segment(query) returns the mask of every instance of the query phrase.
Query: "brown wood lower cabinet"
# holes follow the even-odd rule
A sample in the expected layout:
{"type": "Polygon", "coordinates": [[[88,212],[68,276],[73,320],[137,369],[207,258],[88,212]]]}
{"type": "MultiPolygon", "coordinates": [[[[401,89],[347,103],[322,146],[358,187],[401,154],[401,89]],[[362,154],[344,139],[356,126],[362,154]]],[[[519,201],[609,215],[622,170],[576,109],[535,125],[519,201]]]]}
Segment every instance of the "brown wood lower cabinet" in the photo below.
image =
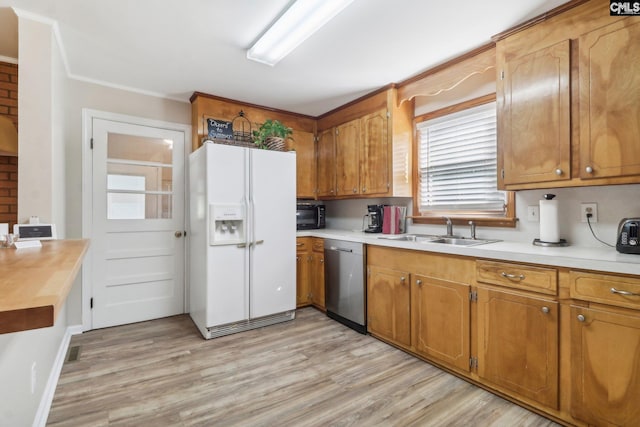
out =
{"type": "Polygon", "coordinates": [[[640,426],[640,276],[573,270],[568,268],[532,265],[369,245],[367,249],[368,330],[373,336],[442,367],[468,380],[569,425],[610,426],[640,426]]]}
{"type": "Polygon", "coordinates": [[[320,310],[325,310],[325,284],[324,249],[324,241],[322,238],[311,238],[312,244],[312,250],[311,254],[309,278],[310,280],[310,303],[320,310]]]}
{"type": "Polygon", "coordinates": [[[550,300],[519,295],[492,289],[478,288],[478,373],[481,378],[501,388],[510,390],[527,398],[537,401],[550,408],[558,409],[558,303],[550,300]]]}
{"type": "Polygon", "coordinates": [[[297,244],[296,259],[296,307],[303,307],[309,305],[311,300],[310,281],[310,255],[311,247],[310,238],[306,237],[296,239],[297,244]]]}
{"type": "Polygon", "coordinates": [[[367,300],[368,304],[367,317],[368,328],[370,332],[402,346],[407,347],[411,346],[410,311],[410,273],[376,266],[369,266],[367,277],[367,300]]]}
{"type": "Polygon", "coordinates": [[[603,310],[571,306],[571,330],[572,416],[596,426],[640,426],[640,314],[624,314],[603,310]]]}
{"type": "Polygon", "coordinates": [[[321,310],[325,310],[325,285],[324,262],[324,239],[313,237],[300,237],[296,239],[297,244],[296,263],[296,306],[301,307],[312,305],[321,310]]]}
{"type": "Polygon", "coordinates": [[[412,339],[413,347],[417,353],[437,359],[463,370],[469,371],[470,345],[470,285],[421,275],[414,275],[412,279],[412,293],[411,297],[412,339]]]}
{"type": "Polygon", "coordinates": [[[386,341],[404,348],[417,355],[423,356],[458,370],[469,371],[470,343],[470,293],[475,263],[471,260],[453,256],[370,246],[367,250],[368,268],[367,286],[368,294],[368,329],[370,333],[386,341]]]}

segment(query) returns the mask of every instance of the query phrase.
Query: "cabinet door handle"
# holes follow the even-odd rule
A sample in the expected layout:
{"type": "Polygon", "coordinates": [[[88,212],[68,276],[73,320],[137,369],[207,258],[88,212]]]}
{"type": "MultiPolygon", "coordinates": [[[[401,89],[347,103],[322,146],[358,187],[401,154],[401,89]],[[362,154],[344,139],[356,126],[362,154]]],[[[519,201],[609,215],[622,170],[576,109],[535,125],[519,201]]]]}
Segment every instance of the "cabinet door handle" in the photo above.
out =
{"type": "Polygon", "coordinates": [[[401,277],[400,280],[402,282],[403,282],[407,279],[405,277],[401,277]]]}
{"type": "Polygon", "coordinates": [[[363,193],[367,191],[366,187],[363,187],[362,190],[363,193]]]}
{"type": "Polygon", "coordinates": [[[580,322],[585,322],[585,320],[586,320],[584,315],[581,314],[577,316],[577,320],[580,322]]]}
{"type": "Polygon", "coordinates": [[[418,280],[420,279],[416,280],[416,284],[419,286],[423,285],[422,284],[422,280],[418,280]]]}
{"type": "Polygon", "coordinates": [[[545,306],[544,305],[541,309],[541,310],[544,314],[548,314],[550,311],[549,307],[545,306]]]}
{"type": "Polygon", "coordinates": [[[613,286],[610,290],[611,293],[613,294],[617,294],[625,296],[640,296],[640,294],[627,291],[623,290],[619,290],[614,287],[613,286]]]}
{"type": "Polygon", "coordinates": [[[510,274],[505,272],[501,272],[501,276],[510,279],[516,279],[520,281],[525,279],[525,276],[522,274],[518,275],[510,274]]]}
{"type": "Polygon", "coordinates": [[[593,173],[593,168],[590,166],[586,166],[585,169],[586,173],[590,173],[589,174],[593,173]]]}
{"type": "Polygon", "coordinates": [[[355,187],[354,186],[353,191],[354,194],[357,193],[357,188],[355,187]]]}
{"type": "Polygon", "coordinates": [[[302,246],[305,244],[303,243],[297,243],[296,246],[302,246]]]}
{"type": "Polygon", "coordinates": [[[561,176],[563,173],[562,169],[558,168],[555,171],[556,175],[561,176]]]}
{"type": "Polygon", "coordinates": [[[320,259],[320,263],[324,263],[324,259],[320,259]]]}

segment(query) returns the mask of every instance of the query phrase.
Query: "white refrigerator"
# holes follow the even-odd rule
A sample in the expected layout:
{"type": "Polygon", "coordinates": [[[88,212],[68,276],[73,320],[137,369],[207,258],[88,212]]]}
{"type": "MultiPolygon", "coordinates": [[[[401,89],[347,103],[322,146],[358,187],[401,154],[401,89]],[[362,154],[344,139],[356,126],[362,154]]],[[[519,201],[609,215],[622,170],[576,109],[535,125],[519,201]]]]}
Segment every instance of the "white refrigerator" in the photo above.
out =
{"type": "Polygon", "coordinates": [[[296,264],[295,260],[296,218],[296,158],[294,152],[281,152],[210,143],[206,143],[190,155],[189,162],[190,207],[189,250],[190,315],[203,336],[207,339],[290,320],[295,317],[296,297],[296,264]]]}

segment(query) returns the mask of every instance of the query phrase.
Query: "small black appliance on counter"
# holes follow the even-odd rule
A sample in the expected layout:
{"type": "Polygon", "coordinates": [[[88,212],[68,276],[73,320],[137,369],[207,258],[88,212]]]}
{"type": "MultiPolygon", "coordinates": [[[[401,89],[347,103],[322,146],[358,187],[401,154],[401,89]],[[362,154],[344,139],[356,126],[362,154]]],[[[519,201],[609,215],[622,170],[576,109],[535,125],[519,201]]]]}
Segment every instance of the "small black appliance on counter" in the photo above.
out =
{"type": "Polygon", "coordinates": [[[640,227],[640,218],[626,218],[621,220],[618,229],[618,235],[617,239],[616,250],[621,253],[634,254],[640,254],[640,239],[638,234],[640,227]]]}
{"type": "Polygon", "coordinates": [[[368,224],[364,231],[368,233],[381,233],[383,229],[383,217],[384,205],[368,205],[368,215],[367,213],[369,219],[368,224]]]}
{"type": "Polygon", "coordinates": [[[326,228],[326,211],[325,205],[308,203],[298,203],[296,213],[296,230],[305,230],[326,228]]]}

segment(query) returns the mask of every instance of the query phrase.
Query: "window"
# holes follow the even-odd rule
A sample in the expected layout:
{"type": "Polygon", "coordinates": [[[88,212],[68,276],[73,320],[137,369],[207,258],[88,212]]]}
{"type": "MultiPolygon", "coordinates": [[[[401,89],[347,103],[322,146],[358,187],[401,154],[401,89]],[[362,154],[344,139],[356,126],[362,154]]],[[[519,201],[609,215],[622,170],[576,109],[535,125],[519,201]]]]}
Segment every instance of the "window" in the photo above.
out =
{"type": "Polygon", "coordinates": [[[445,114],[431,114],[417,121],[417,160],[418,182],[416,193],[414,197],[414,216],[420,217],[414,222],[441,222],[443,216],[459,219],[459,222],[473,220],[480,224],[499,226],[513,226],[514,222],[513,195],[497,189],[496,105],[493,101],[470,107],[447,109],[445,114]],[[431,217],[432,221],[419,221],[431,217]]]}

